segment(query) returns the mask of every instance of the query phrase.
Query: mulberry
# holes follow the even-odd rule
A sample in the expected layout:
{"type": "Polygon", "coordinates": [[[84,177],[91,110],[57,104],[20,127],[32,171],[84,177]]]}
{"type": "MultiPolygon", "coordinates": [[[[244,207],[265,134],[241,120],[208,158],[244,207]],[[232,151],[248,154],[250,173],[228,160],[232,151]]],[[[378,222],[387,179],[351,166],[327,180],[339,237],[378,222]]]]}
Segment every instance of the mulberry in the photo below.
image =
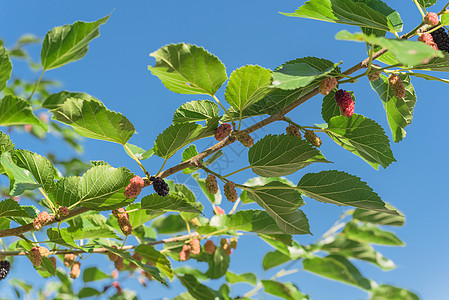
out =
{"type": "Polygon", "coordinates": [[[424,22],[429,25],[436,26],[434,25],[438,25],[439,22],[439,18],[437,14],[433,12],[428,12],[424,18],[424,22]]]}
{"type": "Polygon", "coordinates": [[[323,95],[328,95],[336,86],[337,88],[338,83],[337,79],[334,77],[327,77],[321,81],[319,85],[319,93],[321,93],[323,95]]]}
{"type": "Polygon", "coordinates": [[[290,125],[286,127],[286,132],[287,134],[292,136],[297,137],[300,139],[302,138],[301,134],[298,127],[296,125],[290,124],[290,125]]]}
{"type": "Polygon", "coordinates": [[[81,263],[79,261],[75,261],[77,262],[74,262],[71,268],[70,275],[71,278],[74,279],[78,278],[80,274],[80,269],[81,263]]]}
{"type": "Polygon", "coordinates": [[[122,232],[126,235],[130,235],[132,232],[132,227],[129,221],[129,216],[127,212],[126,214],[126,209],[124,208],[120,208],[117,210],[113,210],[112,213],[117,219],[117,222],[122,232]]]}
{"type": "Polygon", "coordinates": [[[235,187],[235,183],[231,181],[227,181],[225,185],[224,186],[224,193],[226,198],[231,202],[235,202],[237,199],[237,193],[235,187]]]}
{"type": "Polygon", "coordinates": [[[60,206],[62,207],[59,207],[58,211],[60,216],[64,217],[69,215],[69,211],[68,207],[64,206],[60,206]]]}
{"type": "Polygon", "coordinates": [[[118,258],[114,263],[115,268],[119,271],[125,270],[124,269],[124,259],[122,257],[118,257],[118,258]]]}
{"type": "Polygon", "coordinates": [[[316,147],[320,147],[322,143],[321,139],[311,130],[306,130],[304,135],[306,140],[314,146],[316,147]]]}
{"type": "Polygon", "coordinates": [[[219,206],[215,206],[214,210],[214,214],[217,215],[225,214],[225,211],[219,206]]]}
{"type": "Polygon", "coordinates": [[[77,256],[74,254],[65,254],[64,259],[64,264],[67,268],[68,267],[72,266],[77,256]]]}
{"type": "Polygon", "coordinates": [[[444,28],[440,28],[430,33],[432,36],[434,42],[438,47],[438,49],[447,52],[449,52],[449,36],[447,32],[446,32],[444,28]]]}
{"type": "Polygon", "coordinates": [[[222,123],[216,130],[215,135],[215,139],[218,141],[220,141],[224,139],[230,134],[232,130],[232,126],[231,125],[227,123],[222,123]]]}
{"type": "MultiPolygon", "coordinates": [[[[379,71],[369,73],[368,75],[367,73],[367,76],[369,80],[370,81],[374,81],[378,80],[380,76],[382,71],[379,70],[379,71]]],[[[374,66],[379,68],[381,67],[377,64],[373,64],[372,66],[373,66],[371,70],[373,71],[374,70],[378,68],[374,68],[374,66]]]]}
{"type": "Polygon", "coordinates": [[[42,258],[41,254],[39,250],[39,247],[33,247],[29,252],[29,258],[33,265],[37,267],[40,266],[41,262],[42,262],[42,258]]]}
{"type": "Polygon", "coordinates": [[[395,74],[392,74],[389,78],[389,83],[394,93],[397,98],[403,98],[405,95],[405,89],[401,80],[399,76],[395,74]]]}
{"type": "Polygon", "coordinates": [[[418,41],[421,41],[430,46],[435,50],[439,50],[438,47],[438,46],[434,41],[432,35],[428,33],[423,33],[418,37],[418,41]]]}
{"type": "Polygon", "coordinates": [[[50,251],[45,247],[41,247],[41,245],[38,250],[39,250],[41,256],[44,257],[48,257],[50,255],[50,251]]]}
{"type": "Polygon", "coordinates": [[[136,175],[131,179],[130,178],[130,183],[125,189],[124,195],[129,199],[136,198],[140,193],[144,186],[144,182],[142,178],[140,176],[136,175]]]}
{"type": "Polygon", "coordinates": [[[232,249],[236,249],[237,245],[237,238],[231,238],[230,241],[230,246],[232,249]]]}
{"type": "Polygon", "coordinates": [[[190,258],[191,250],[191,246],[186,244],[185,245],[184,244],[180,253],[179,252],[179,257],[180,261],[185,261],[189,259],[190,258]]]}
{"type": "Polygon", "coordinates": [[[192,239],[190,242],[191,249],[191,253],[195,255],[196,255],[200,254],[201,250],[200,241],[199,239],[192,239]]]}
{"type": "Polygon", "coordinates": [[[237,136],[238,141],[244,146],[249,148],[249,147],[253,146],[254,142],[253,138],[247,133],[245,132],[240,132],[237,136]]]}
{"type": "Polygon", "coordinates": [[[8,274],[10,270],[10,262],[6,260],[4,261],[0,261],[0,280],[1,280],[5,279],[8,274]]]}
{"type": "Polygon", "coordinates": [[[231,246],[228,239],[226,238],[222,238],[220,242],[221,246],[222,249],[225,254],[229,256],[233,253],[232,252],[231,246]]]}
{"type": "MultiPolygon", "coordinates": [[[[143,258],[139,253],[135,252],[132,256],[135,260],[140,261],[138,262],[142,261],[143,258]]],[[[130,262],[129,266],[131,267],[129,268],[136,269],[138,267],[134,262],[130,262]]]]}
{"type": "MultiPolygon", "coordinates": [[[[113,252],[109,251],[107,252],[108,258],[113,262],[115,262],[121,257],[113,252]]],[[[118,247],[116,246],[112,246],[112,248],[118,249],[118,247]]]]}
{"type": "Polygon", "coordinates": [[[204,245],[204,251],[208,254],[213,254],[215,251],[215,245],[213,241],[212,240],[208,240],[204,245]]]}
{"type": "Polygon", "coordinates": [[[216,176],[212,174],[209,174],[205,181],[206,189],[212,194],[216,194],[218,191],[218,186],[216,176]]]}
{"type": "Polygon", "coordinates": [[[57,264],[56,257],[52,256],[53,257],[49,257],[49,259],[52,263],[55,269],[57,268],[57,264]]]}
{"type": "Polygon", "coordinates": [[[46,211],[42,211],[35,219],[33,222],[33,227],[37,230],[39,230],[45,225],[53,220],[53,217],[49,215],[46,211]]]}
{"type": "Polygon", "coordinates": [[[354,111],[354,102],[350,94],[346,91],[339,89],[335,94],[335,99],[340,109],[342,115],[346,117],[351,117],[354,111]]]}
{"type": "Polygon", "coordinates": [[[153,187],[156,193],[160,196],[164,196],[168,195],[169,191],[169,187],[167,183],[160,177],[156,177],[152,176],[150,179],[153,183],[153,187]]]}

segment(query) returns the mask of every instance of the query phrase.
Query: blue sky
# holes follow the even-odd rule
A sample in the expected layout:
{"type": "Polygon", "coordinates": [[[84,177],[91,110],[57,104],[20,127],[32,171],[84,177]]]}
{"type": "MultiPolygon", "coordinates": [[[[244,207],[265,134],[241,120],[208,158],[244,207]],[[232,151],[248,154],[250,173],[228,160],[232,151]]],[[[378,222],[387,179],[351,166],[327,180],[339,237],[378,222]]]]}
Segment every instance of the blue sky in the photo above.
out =
{"type": "MultiPolygon", "coordinates": [[[[346,69],[365,58],[365,44],[334,40],[334,34],[344,29],[357,33],[358,28],[283,16],[277,12],[292,12],[305,1],[165,1],[56,1],[7,0],[0,2],[0,36],[10,47],[23,33],[32,33],[40,37],[53,27],[72,23],[78,20],[93,21],[113,12],[107,24],[101,27],[101,35],[91,43],[89,52],[82,60],[48,72],[44,78],[62,81],[61,89],[86,92],[103,101],[108,108],[123,113],[135,126],[138,132],[130,142],[145,148],[151,148],[157,135],[170,124],[172,114],[183,102],[208,98],[202,96],[181,95],[170,92],[146,68],[155,62],[148,54],[167,44],[185,42],[202,46],[217,56],[226,66],[228,76],[234,69],[247,64],[255,64],[272,69],[286,61],[305,56],[321,57],[337,62],[343,61],[342,69],[346,69]]],[[[386,201],[391,203],[405,213],[407,220],[405,227],[394,231],[406,243],[407,247],[378,247],[386,257],[394,260],[398,267],[394,271],[384,272],[367,264],[358,264],[366,276],[375,280],[409,288],[425,299],[445,299],[449,293],[447,282],[449,267],[447,252],[449,241],[445,238],[449,220],[446,215],[449,207],[446,189],[449,163],[444,157],[449,145],[446,116],[449,106],[445,84],[413,79],[413,83],[418,95],[413,124],[407,128],[407,137],[400,144],[391,144],[397,162],[377,172],[359,158],[343,150],[323,135],[322,153],[335,164],[328,166],[312,166],[289,177],[295,183],[304,173],[329,169],[338,169],[361,177],[386,201]]],[[[305,293],[309,293],[313,299],[364,299],[366,295],[364,291],[303,272],[284,278],[295,283],[305,293]]],[[[232,255],[230,270],[237,273],[253,271],[265,278],[272,276],[272,272],[262,273],[260,262],[264,254],[271,249],[254,237],[240,239],[239,249],[232,255]]],[[[295,238],[301,243],[312,242],[328,229],[342,213],[342,208],[306,199],[304,210],[308,216],[314,236],[299,236],[295,238]]],[[[367,116],[381,124],[391,139],[382,105],[365,77],[357,83],[343,86],[347,90],[353,90],[356,96],[356,112],[367,116]]],[[[106,160],[114,166],[126,166],[138,174],[139,170],[118,145],[94,140],[84,140],[85,151],[80,156],[87,160],[106,160]]],[[[52,137],[44,142],[19,133],[11,135],[18,148],[25,148],[43,154],[54,148],[62,158],[78,155],[52,137]]],[[[302,124],[321,123],[321,96],[317,96],[287,116],[302,124]]],[[[412,1],[386,1],[389,5],[400,13],[407,31],[420,22],[421,16],[412,1]]],[[[147,289],[139,288],[138,284],[130,282],[129,288],[137,288],[143,299],[159,299],[165,296],[172,297],[184,291],[183,287],[175,282],[172,289],[168,290],[153,283],[147,289]]],[[[224,174],[247,165],[245,149],[234,144],[223,162],[224,174]]],[[[26,258],[15,260],[11,275],[35,282],[43,283],[26,258]]],[[[21,77],[36,81],[39,73],[30,73],[25,64],[15,60],[13,72],[21,77]]],[[[274,124],[254,134],[256,140],[271,131],[283,132],[285,124],[274,124]]],[[[145,162],[146,168],[155,171],[160,167],[161,159],[153,158],[145,162]]],[[[254,174],[247,170],[233,177],[236,182],[242,183],[254,174]]],[[[3,280],[0,284],[0,296],[10,295],[7,283],[3,280]]],[[[40,51],[40,46],[34,46],[28,50],[37,61],[40,51]]],[[[176,174],[171,179],[182,182],[187,178],[176,174]]],[[[249,286],[237,285],[236,291],[250,290],[249,286]]],[[[95,265],[96,259],[91,257],[84,266],[95,265]]],[[[206,147],[210,141],[197,143],[199,149],[206,147]]],[[[178,155],[168,165],[177,164],[178,155]]],[[[112,270],[111,266],[104,265],[104,270],[112,270]]],[[[218,94],[222,100],[224,88],[218,94]]]]}

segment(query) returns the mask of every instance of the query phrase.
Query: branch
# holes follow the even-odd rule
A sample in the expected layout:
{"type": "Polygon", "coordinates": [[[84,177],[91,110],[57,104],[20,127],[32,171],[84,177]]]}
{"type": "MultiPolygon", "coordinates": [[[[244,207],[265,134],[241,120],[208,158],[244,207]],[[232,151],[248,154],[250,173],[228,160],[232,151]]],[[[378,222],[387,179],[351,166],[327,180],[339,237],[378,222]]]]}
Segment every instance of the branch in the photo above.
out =
{"type": "MultiPolygon", "coordinates": [[[[49,251],[50,255],[59,255],[71,254],[94,253],[107,253],[109,250],[106,248],[102,247],[87,251],[79,249],[61,250],[49,251]]],[[[190,237],[195,237],[200,235],[196,231],[190,235],[184,235],[156,241],[143,244],[145,245],[154,246],[154,245],[163,244],[182,241],[190,239],[190,237]]],[[[0,251],[0,257],[28,255],[28,251],[0,251]]],[[[117,250],[127,250],[134,249],[140,245],[130,245],[119,248],[117,250]]]]}

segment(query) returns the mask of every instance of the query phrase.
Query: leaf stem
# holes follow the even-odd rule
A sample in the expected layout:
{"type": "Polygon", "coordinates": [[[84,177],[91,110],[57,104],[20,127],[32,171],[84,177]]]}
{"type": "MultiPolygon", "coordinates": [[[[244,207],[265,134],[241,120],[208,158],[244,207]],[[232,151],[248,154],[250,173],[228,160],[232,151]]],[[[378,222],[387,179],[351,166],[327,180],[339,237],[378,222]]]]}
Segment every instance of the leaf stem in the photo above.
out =
{"type": "Polygon", "coordinates": [[[421,14],[424,19],[425,15],[425,14],[422,9],[421,6],[417,1],[418,0],[413,0],[413,1],[417,7],[421,14]]]}
{"type": "Polygon", "coordinates": [[[126,152],[131,155],[132,159],[134,159],[146,175],[149,179],[150,175],[146,170],[142,164],[139,160],[129,148],[125,143],[123,146],[126,152]]]}
{"type": "Polygon", "coordinates": [[[51,200],[49,198],[45,191],[40,186],[39,190],[44,197],[46,201],[45,202],[47,203],[54,213],[58,212],[57,211],[56,208],[53,204],[51,200]]]}
{"type": "MultiPolygon", "coordinates": [[[[168,160],[168,158],[165,158],[165,159],[161,167],[157,173],[155,174],[157,174],[156,177],[160,176],[159,175],[162,171],[168,160]]],[[[147,174],[148,178],[148,180],[150,176],[148,175],[147,174]]]]}
{"type": "Polygon", "coordinates": [[[241,201],[239,197],[234,204],[232,208],[229,212],[228,214],[231,215],[235,212],[236,212],[237,209],[239,204],[240,204],[241,201]]]}
{"type": "Polygon", "coordinates": [[[34,87],[31,94],[27,100],[29,102],[32,98],[36,90],[42,79],[45,72],[45,69],[43,69],[41,74],[38,80],[34,86],[34,87]]]}
{"type": "Polygon", "coordinates": [[[224,178],[227,177],[228,177],[235,174],[248,169],[252,167],[251,166],[247,166],[245,167],[244,167],[228,174],[223,176],[224,178]]]}
{"type": "Polygon", "coordinates": [[[229,117],[231,121],[234,131],[235,129],[235,124],[234,120],[232,116],[226,108],[224,107],[216,96],[215,94],[213,95],[211,95],[217,103],[224,111],[229,117]]]}

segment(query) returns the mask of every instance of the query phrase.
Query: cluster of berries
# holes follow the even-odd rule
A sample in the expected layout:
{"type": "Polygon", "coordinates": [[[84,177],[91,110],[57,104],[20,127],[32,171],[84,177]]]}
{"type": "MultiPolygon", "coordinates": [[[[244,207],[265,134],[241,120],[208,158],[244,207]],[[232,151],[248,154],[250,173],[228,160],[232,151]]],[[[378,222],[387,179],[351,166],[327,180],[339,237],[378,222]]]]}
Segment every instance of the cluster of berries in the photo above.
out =
{"type": "MultiPolygon", "coordinates": [[[[237,193],[235,187],[235,183],[231,181],[227,181],[225,185],[224,186],[224,193],[226,198],[231,202],[235,202],[237,199],[237,193]]],[[[205,181],[206,189],[212,194],[216,194],[218,191],[218,185],[216,176],[212,174],[209,174],[205,181]]],[[[215,214],[224,214],[224,211],[220,207],[216,207],[214,211],[215,214]]]]}
{"type": "Polygon", "coordinates": [[[353,113],[355,108],[355,104],[349,92],[341,89],[335,93],[335,98],[336,102],[340,109],[342,115],[346,117],[351,117],[353,113]]]}
{"type": "Polygon", "coordinates": [[[0,261],[0,280],[1,280],[5,279],[8,274],[10,270],[10,262],[6,260],[2,261],[0,261]]]}
{"type": "MultiPolygon", "coordinates": [[[[418,41],[421,41],[430,46],[435,50],[439,50],[449,52],[449,36],[445,29],[442,27],[436,30],[429,33],[425,32],[419,36],[418,41]]],[[[432,27],[437,26],[440,22],[437,14],[432,12],[428,12],[424,18],[424,23],[430,26],[426,26],[422,28],[424,29],[427,27],[431,26],[432,27]]]]}
{"type": "Polygon", "coordinates": [[[132,232],[132,226],[129,221],[129,216],[125,208],[120,208],[116,210],[111,211],[113,212],[112,213],[117,219],[118,224],[122,232],[126,235],[130,235],[132,232]]]}
{"type": "Polygon", "coordinates": [[[193,239],[188,243],[190,244],[184,244],[180,253],[179,252],[179,257],[180,261],[185,261],[189,259],[192,253],[194,255],[199,255],[201,251],[200,240],[198,239],[193,239]]]}
{"type": "MultiPolygon", "coordinates": [[[[120,271],[124,270],[124,259],[120,256],[110,251],[108,251],[107,254],[109,259],[113,262],[114,262],[114,265],[117,270],[120,271]]],[[[118,247],[116,246],[112,246],[112,248],[118,249],[118,247]]]]}
{"type": "Polygon", "coordinates": [[[131,199],[135,198],[139,195],[142,190],[144,186],[144,181],[140,176],[136,175],[130,181],[130,183],[125,189],[124,195],[129,199],[131,199]]]}
{"type": "Polygon", "coordinates": [[[157,177],[151,176],[149,180],[153,182],[153,187],[156,193],[160,196],[165,196],[169,194],[169,187],[167,183],[160,177],[157,177]]]}
{"type": "Polygon", "coordinates": [[[292,124],[290,124],[290,125],[286,127],[286,133],[294,137],[298,137],[300,140],[302,137],[298,127],[296,125],[292,124]]]}
{"type": "Polygon", "coordinates": [[[232,249],[236,249],[237,245],[237,239],[235,238],[231,238],[230,242],[229,239],[225,238],[222,238],[220,242],[221,247],[224,253],[229,256],[232,254],[232,249]]]}
{"type": "Polygon", "coordinates": [[[33,265],[36,267],[40,266],[42,262],[42,258],[44,257],[48,257],[48,258],[52,263],[55,269],[56,269],[56,257],[53,256],[49,258],[50,252],[46,247],[40,246],[35,246],[29,251],[28,256],[33,265]]]}
{"type": "Polygon", "coordinates": [[[54,220],[54,217],[49,215],[46,211],[41,211],[38,216],[34,219],[33,224],[34,229],[39,230],[44,226],[54,220]]]}
{"type": "Polygon", "coordinates": [[[402,98],[405,97],[405,88],[399,76],[395,74],[392,74],[389,78],[389,84],[393,91],[395,96],[398,98],[402,98]]]}
{"type": "Polygon", "coordinates": [[[224,139],[230,134],[232,130],[232,126],[231,125],[227,123],[222,123],[216,130],[215,135],[215,139],[218,141],[220,141],[224,139]]]}

